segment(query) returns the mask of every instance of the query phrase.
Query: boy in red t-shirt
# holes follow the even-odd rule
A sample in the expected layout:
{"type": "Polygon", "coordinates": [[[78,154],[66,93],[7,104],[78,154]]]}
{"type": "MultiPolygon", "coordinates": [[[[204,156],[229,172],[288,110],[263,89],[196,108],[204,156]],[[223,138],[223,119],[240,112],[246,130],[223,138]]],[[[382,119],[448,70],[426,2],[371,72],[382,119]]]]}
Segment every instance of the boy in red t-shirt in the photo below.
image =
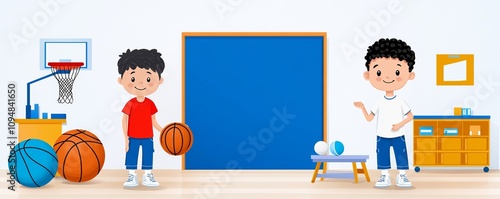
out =
{"type": "Polygon", "coordinates": [[[164,81],[160,74],[163,72],[165,65],[160,53],[155,49],[150,50],[144,49],[137,49],[132,51],[128,50],[119,57],[121,57],[118,61],[118,72],[122,76],[118,78],[118,83],[123,86],[128,93],[137,96],[127,102],[122,111],[123,115],[122,124],[125,141],[126,160],[125,161],[126,168],[129,172],[128,179],[124,184],[125,187],[134,187],[138,185],[136,173],[139,147],[142,146],[142,168],[145,172],[141,179],[144,186],[159,186],[159,183],[155,180],[151,171],[153,167],[153,154],[154,150],[153,141],[153,127],[160,132],[162,128],[157,122],[155,116],[157,109],[153,101],[145,97],[155,92],[159,86],[164,81]]]}

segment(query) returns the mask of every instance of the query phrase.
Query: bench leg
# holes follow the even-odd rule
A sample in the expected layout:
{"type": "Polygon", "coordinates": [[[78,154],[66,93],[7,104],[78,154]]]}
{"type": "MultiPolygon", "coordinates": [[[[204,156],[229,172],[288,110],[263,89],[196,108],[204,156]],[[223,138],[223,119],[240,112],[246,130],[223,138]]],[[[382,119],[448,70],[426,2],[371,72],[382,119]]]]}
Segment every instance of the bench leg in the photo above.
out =
{"type": "Polygon", "coordinates": [[[365,162],[361,162],[362,167],[363,171],[364,174],[367,181],[368,182],[370,182],[370,178],[367,170],[365,162]]]}
{"type": "Polygon", "coordinates": [[[355,183],[358,183],[358,170],[356,164],[356,162],[352,162],[353,171],[354,179],[355,183]]]}
{"type": "MultiPolygon", "coordinates": [[[[323,166],[322,173],[325,174],[326,174],[327,168],[327,162],[323,162],[323,166]]],[[[323,181],[325,179],[323,177],[319,180],[323,181]]]]}
{"type": "Polygon", "coordinates": [[[316,179],[319,169],[321,162],[317,162],[314,172],[312,178],[311,182],[314,183],[316,179]]]}

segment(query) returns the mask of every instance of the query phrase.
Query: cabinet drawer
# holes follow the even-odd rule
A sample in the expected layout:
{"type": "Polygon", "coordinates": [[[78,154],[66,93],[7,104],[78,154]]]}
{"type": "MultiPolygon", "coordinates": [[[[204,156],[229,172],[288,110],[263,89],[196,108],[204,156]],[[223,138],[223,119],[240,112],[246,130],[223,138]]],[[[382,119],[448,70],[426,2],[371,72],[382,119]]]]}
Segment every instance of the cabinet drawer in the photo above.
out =
{"type": "Polygon", "coordinates": [[[415,150],[422,151],[431,151],[436,150],[436,138],[415,138],[415,150]]]}
{"type": "Polygon", "coordinates": [[[469,165],[489,165],[489,154],[487,153],[466,153],[465,156],[466,161],[465,163],[469,165]]]}
{"type": "Polygon", "coordinates": [[[418,152],[416,153],[415,154],[415,165],[436,165],[436,153],[418,152]]]}
{"type": "Polygon", "coordinates": [[[466,150],[488,150],[489,146],[488,145],[488,138],[464,138],[465,140],[465,144],[466,150]]]}
{"type": "Polygon", "coordinates": [[[460,150],[462,149],[462,145],[461,140],[463,138],[440,138],[440,149],[443,150],[460,150]]]}
{"type": "Polygon", "coordinates": [[[461,165],[461,153],[441,153],[441,158],[440,156],[441,164],[444,165],[461,165]]]}

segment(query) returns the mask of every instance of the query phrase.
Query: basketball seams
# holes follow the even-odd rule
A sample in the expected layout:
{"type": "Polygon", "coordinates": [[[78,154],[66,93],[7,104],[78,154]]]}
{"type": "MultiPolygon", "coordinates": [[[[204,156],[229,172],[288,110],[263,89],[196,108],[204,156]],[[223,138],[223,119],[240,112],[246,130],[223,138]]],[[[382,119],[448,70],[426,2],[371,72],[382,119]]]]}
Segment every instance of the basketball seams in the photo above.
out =
{"type": "MultiPolygon", "coordinates": [[[[180,150],[179,152],[175,152],[176,145],[175,138],[175,136],[173,140],[172,139],[174,149],[174,153],[175,151],[174,155],[178,155],[182,150],[182,146],[183,144],[181,141],[181,145],[180,150]]],[[[182,131],[179,129],[181,128],[175,127],[173,129],[172,127],[174,135],[178,134],[182,136],[182,131]]]]}
{"type": "Polygon", "coordinates": [[[189,139],[189,144],[186,149],[186,151],[189,150],[192,145],[193,142],[192,137],[192,132],[189,128],[189,127],[183,125],[180,127],[182,127],[187,131],[185,132],[190,132],[188,133],[189,139]]]}
{"type": "MultiPolygon", "coordinates": [[[[22,155],[22,151],[19,151],[22,159],[24,163],[29,176],[30,176],[31,179],[34,184],[38,187],[40,187],[37,182],[36,183],[32,176],[25,159],[24,158],[23,153],[22,155]]],[[[23,149],[30,140],[31,142],[31,139],[27,139],[29,140],[26,140],[26,142],[24,142],[23,149]]],[[[25,153],[27,152],[24,149],[25,153]]]]}
{"type": "MultiPolygon", "coordinates": [[[[70,147],[68,151],[67,151],[65,156],[64,157],[62,168],[62,174],[65,179],[67,179],[65,174],[65,170],[66,162],[68,155],[72,152],[70,151],[74,148],[72,147],[74,146],[70,147]]],[[[60,145],[66,144],[64,143],[60,145]]]]}
{"type": "MultiPolygon", "coordinates": [[[[73,137],[76,137],[82,140],[84,140],[77,136],[77,135],[82,134],[87,135],[87,136],[95,139],[100,142],[101,141],[97,138],[89,135],[84,132],[88,132],[86,130],[80,131],[82,130],[76,129],[77,132],[78,130],[78,133],[72,134],[68,134],[74,132],[75,130],[72,130],[65,133],[60,136],[63,136],[65,135],[69,137],[65,139],[55,143],[54,146],[56,146],[58,144],[63,143],[67,141],[73,137]]],[[[59,150],[61,146],[60,145],[58,149],[56,149],[56,152],[58,152],[58,150],[59,150]]]]}
{"type": "MultiPolygon", "coordinates": [[[[67,156],[71,153],[71,150],[75,147],[77,148],[80,159],[80,180],[79,180],[80,182],[83,174],[83,165],[81,155],[81,153],[78,147],[78,144],[82,143],[86,143],[87,146],[91,149],[95,156],[99,166],[98,173],[100,172],[101,167],[100,160],[97,154],[94,150],[88,143],[102,144],[103,143],[92,141],[86,141],[80,138],[81,140],[80,142],[76,142],[72,140],[68,140],[67,143],[73,143],[73,146],[71,146],[66,154],[63,165],[63,174],[64,172],[64,168],[66,164],[66,160],[67,156]]],[[[75,137],[79,138],[78,136],[75,137]]],[[[64,176],[66,179],[65,175],[64,176]]]]}
{"type": "Polygon", "coordinates": [[[91,133],[89,131],[77,129],[75,130],[79,131],[79,133],[81,133],[96,140],[96,141],[100,141],[98,137],[94,135],[95,136],[90,135],[84,132],[88,132],[91,133]]]}
{"type": "Polygon", "coordinates": [[[164,141],[164,145],[166,150],[170,153],[173,154],[171,150],[169,148],[166,142],[167,142],[167,136],[172,125],[173,127],[175,123],[169,125],[165,128],[166,130],[164,131],[164,135],[162,137],[162,141],[164,141]]]}
{"type": "Polygon", "coordinates": [[[80,175],[79,182],[83,181],[82,180],[83,174],[83,166],[81,153],[79,149],[78,144],[74,144],[74,145],[76,148],[78,152],[78,154],[80,158],[79,157],[80,163],[80,175]]]}
{"type": "MultiPolygon", "coordinates": [[[[189,144],[186,149],[186,153],[188,149],[189,151],[191,144],[192,146],[192,140],[191,133],[192,133],[188,126],[186,125],[180,125],[180,127],[181,127],[186,131],[184,132],[189,132],[187,133],[189,137],[189,144]]],[[[182,142],[181,149],[183,149],[184,139],[182,142]]],[[[183,136],[185,135],[181,133],[180,136],[181,134],[182,138],[184,138],[183,136]]],[[[179,129],[182,133],[182,129],[181,131],[179,127],[179,129]]]]}
{"type": "Polygon", "coordinates": [[[28,154],[25,152],[27,151],[23,150],[21,151],[19,151],[21,155],[21,159],[22,158],[29,176],[34,184],[38,187],[40,187],[40,185],[38,185],[38,184],[34,179],[31,173],[29,167],[28,169],[28,165],[23,155],[22,154],[23,151],[25,151],[23,152],[27,154],[26,155],[28,154]]]}
{"type": "Polygon", "coordinates": [[[58,144],[61,144],[57,150],[56,148],[56,152],[58,152],[58,151],[62,145],[61,143],[65,143],[67,141],[71,138],[74,137],[75,134],[69,134],[69,132],[62,134],[61,137],[65,135],[68,137],[64,140],[62,140],[60,141],[55,143],[54,146],[58,144]]]}
{"type": "MultiPolygon", "coordinates": [[[[58,158],[53,155],[48,151],[44,149],[36,147],[29,146],[31,147],[23,147],[22,149],[33,149],[40,150],[46,152],[50,155],[56,160],[58,160],[58,158]]],[[[17,150],[14,151],[17,152],[21,150],[21,149],[17,149],[17,150]]]]}
{"type": "MultiPolygon", "coordinates": [[[[95,151],[88,143],[93,143],[102,145],[102,142],[96,137],[90,135],[84,132],[89,132],[85,130],[76,129],[63,134],[64,135],[69,135],[67,136],[69,137],[62,141],[58,142],[54,145],[61,144],[57,150],[58,151],[62,145],[61,143],[69,142],[68,140],[74,137],[81,140],[81,142],[76,143],[72,141],[74,145],[77,145],[81,143],[84,143],[91,149],[95,156],[99,167],[97,174],[99,173],[102,167],[100,159],[95,151]],[[83,134],[87,136],[96,140],[97,141],[89,141],[82,139],[79,135],[79,134],[83,134]],[[78,131],[78,133],[70,134],[68,134],[75,131],[78,131]]],[[[81,169],[82,170],[83,170],[81,156],[79,149],[77,148],[79,152],[81,169]]],[[[81,170],[80,180],[81,181],[82,176],[83,172],[81,170]]],[[[70,153],[70,151],[68,151],[65,158],[67,157],[68,153],[70,153]]],[[[71,150],[74,146],[73,146],[69,149],[71,150]]],[[[65,166],[65,162],[64,160],[64,164],[65,166]]]]}
{"type": "Polygon", "coordinates": [[[100,142],[100,140],[96,137],[93,136],[86,133],[84,132],[89,132],[85,130],[75,129],[76,130],[71,130],[61,135],[62,136],[67,136],[69,137],[65,139],[55,143],[54,145],[56,145],[68,140],[73,137],[75,137],[79,135],[79,134],[83,134],[100,142]],[[78,131],[78,133],[73,134],[69,134],[75,131],[78,131]]]}
{"type": "MultiPolygon", "coordinates": [[[[15,166],[15,170],[16,169],[18,168],[17,157],[16,153],[18,152],[14,151],[14,157],[15,155],[14,159],[15,163],[14,162],[15,166]]],[[[19,179],[18,173],[16,170],[15,172],[15,177],[18,181],[19,179]]],[[[19,148],[19,145],[18,145],[16,146],[15,146],[14,150],[16,150],[16,148],[19,148]]]]}
{"type": "MultiPolygon", "coordinates": [[[[35,163],[42,167],[48,172],[52,175],[53,178],[55,176],[55,172],[53,175],[52,171],[51,171],[45,166],[40,163],[34,159],[26,152],[26,148],[24,148],[24,151],[28,157],[30,159],[35,163]]],[[[43,151],[45,151],[44,149],[43,151]]]]}
{"type": "MultiPolygon", "coordinates": [[[[100,159],[95,151],[93,147],[92,147],[87,143],[94,143],[103,145],[102,144],[100,141],[99,143],[90,141],[86,141],[82,139],[79,137],[77,137],[81,139],[81,142],[76,143],[76,145],[80,144],[81,143],[85,143],[92,151],[96,159],[98,164],[98,169],[99,167],[97,174],[98,174],[102,167],[101,166],[100,159]]],[[[77,145],[78,151],[79,149],[77,145]]],[[[83,171],[82,174],[83,176],[83,171]]]]}
{"type": "Polygon", "coordinates": [[[166,152],[172,155],[179,155],[179,154],[187,152],[191,147],[193,143],[192,142],[192,132],[186,124],[175,122],[173,122],[165,127],[160,138],[160,142],[162,143],[162,147],[164,148],[166,152]],[[179,138],[177,134],[178,132],[181,140],[180,149],[176,149],[178,148],[175,141],[176,139],[180,139],[179,138]],[[189,137],[185,137],[183,133],[187,133],[189,137]],[[171,134],[169,133],[173,133],[171,138],[167,137],[171,134]],[[187,145],[186,146],[185,142],[188,141],[187,145]],[[173,142],[173,146],[171,143],[169,142],[173,142]],[[173,147],[173,150],[170,148],[173,147]],[[168,140],[171,139],[170,141],[168,140]]]}
{"type": "MultiPolygon", "coordinates": [[[[90,146],[89,143],[101,144],[102,146],[102,144],[100,141],[99,143],[90,141],[84,141],[82,138],[82,141],[77,143],[76,144],[78,150],[79,150],[78,145],[78,144],[83,143],[85,143],[92,151],[97,161],[98,167],[100,169],[96,170],[98,171],[97,173],[98,175],[102,167],[101,166],[100,158],[98,156],[93,147],[90,146]]],[[[81,167],[83,170],[82,162],[81,160],[81,167]]],[[[83,171],[82,174],[83,176],[83,171]]]]}
{"type": "Polygon", "coordinates": [[[174,144],[173,143],[174,147],[173,145],[174,151],[174,155],[177,155],[175,143],[175,139],[176,131],[174,131],[178,128],[176,126],[177,124],[178,123],[174,123],[173,128],[173,136],[172,141],[174,144]]]}

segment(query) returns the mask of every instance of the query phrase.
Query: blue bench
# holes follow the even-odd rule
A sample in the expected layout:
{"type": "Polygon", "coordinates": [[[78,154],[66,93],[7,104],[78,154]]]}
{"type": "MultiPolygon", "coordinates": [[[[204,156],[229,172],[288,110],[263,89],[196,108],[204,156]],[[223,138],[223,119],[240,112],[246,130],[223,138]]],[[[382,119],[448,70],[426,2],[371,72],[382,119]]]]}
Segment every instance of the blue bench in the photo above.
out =
{"type": "Polygon", "coordinates": [[[317,177],[321,177],[321,182],[325,178],[341,178],[354,179],[355,183],[358,183],[358,174],[364,174],[367,182],[370,182],[369,174],[368,173],[365,162],[370,157],[367,155],[342,155],[338,156],[330,155],[311,155],[312,161],[317,163],[315,169],[311,182],[314,183],[317,177]],[[326,173],[326,166],[328,162],[352,162],[353,173],[326,173]],[[321,163],[323,163],[323,173],[318,175],[318,173],[321,163]],[[360,162],[363,169],[357,169],[357,163],[360,162]]]}

